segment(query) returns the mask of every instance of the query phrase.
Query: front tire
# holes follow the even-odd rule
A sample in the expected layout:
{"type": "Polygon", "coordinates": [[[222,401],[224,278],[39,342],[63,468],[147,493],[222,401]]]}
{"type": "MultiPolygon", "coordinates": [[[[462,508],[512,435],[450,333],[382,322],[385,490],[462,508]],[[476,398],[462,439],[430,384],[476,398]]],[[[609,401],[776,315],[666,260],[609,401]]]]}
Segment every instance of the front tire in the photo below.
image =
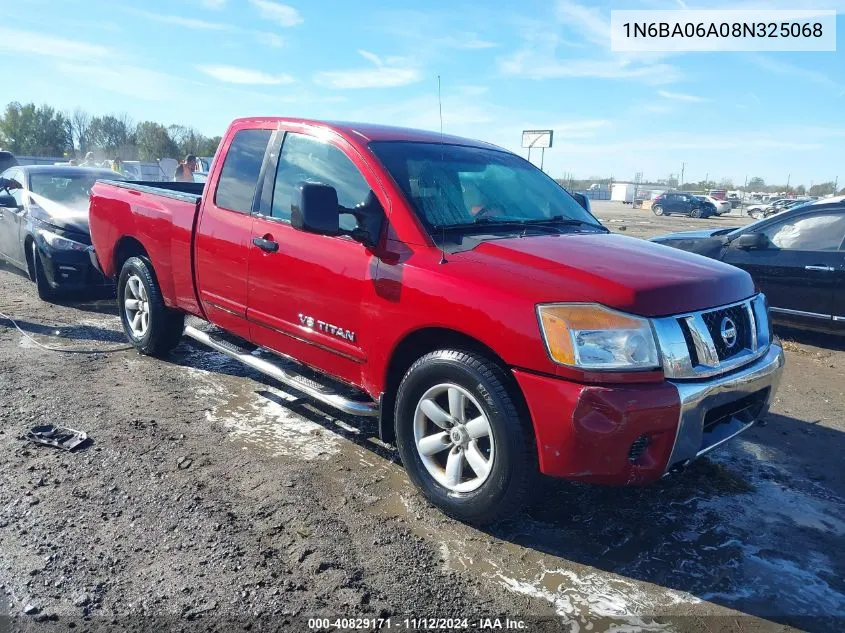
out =
{"type": "Polygon", "coordinates": [[[125,334],[135,348],[142,354],[156,356],[164,356],[175,347],[181,339],[184,329],[184,315],[165,306],[160,288],[153,272],[152,265],[146,257],[131,257],[124,263],[119,277],[117,293],[118,308],[125,334]]]}
{"type": "Polygon", "coordinates": [[[695,218],[697,219],[702,217],[702,210],[699,208],[695,208],[691,210],[689,214],[691,218],[695,218]]]}
{"type": "Polygon", "coordinates": [[[517,512],[527,500],[530,484],[537,472],[536,451],[529,429],[531,423],[519,411],[518,404],[506,386],[508,376],[498,364],[480,355],[457,350],[440,350],[425,355],[414,363],[403,378],[397,393],[395,413],[397,447],[410,479],[432,503],[459,520],[480,525],[500,520],[517,512]]]}
{"type": "Polygon", "coordinates": [[[657,216],[661,216],[664,215],[664,211],[663,207],[659,205],[652,206],[652,208],[653,213],[657,216]]]}

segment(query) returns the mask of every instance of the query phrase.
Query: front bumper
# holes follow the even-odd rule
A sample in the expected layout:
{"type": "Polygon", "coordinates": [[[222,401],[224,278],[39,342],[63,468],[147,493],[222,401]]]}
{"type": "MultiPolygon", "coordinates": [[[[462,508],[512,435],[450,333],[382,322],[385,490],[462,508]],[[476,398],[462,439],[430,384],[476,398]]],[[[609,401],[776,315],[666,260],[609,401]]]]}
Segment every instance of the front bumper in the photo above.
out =
{"type": "Polygon", "coordinates": [[[112,281],[103,276],[101,272],[92,266],[88,251],[68,251],[41,248],[40,252],[46,278],[51,287],[66,291],[72,291],[90,288],[94,289],[112,286],[112,281]]]}
{"type": "Polygon", "coordinates": [[[749,428],[765,414],[778,385],[784,364],[783,348],[773,343],[766,354],[745,366],[723,375],[697,380],[611,386],[584,385],[516,369],[513,373],[524,394],[533,422],[541,473],[576,480],[616,485],[646,484],[655,481],[749,428]]]}

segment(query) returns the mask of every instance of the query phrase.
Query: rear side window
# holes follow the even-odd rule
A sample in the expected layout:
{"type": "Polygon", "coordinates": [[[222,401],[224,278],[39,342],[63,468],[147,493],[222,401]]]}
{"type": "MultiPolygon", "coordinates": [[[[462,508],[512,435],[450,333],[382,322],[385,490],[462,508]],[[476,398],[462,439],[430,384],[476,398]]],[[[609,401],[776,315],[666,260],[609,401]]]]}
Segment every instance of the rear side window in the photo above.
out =
{"type": "Polygon", "coordinates": [[[250,213],[265,153],[272,131],[264,129],[250,129],[237,132],[227,152],[215,195],[215,205],[226,209],[246,213],[250,213]]]}

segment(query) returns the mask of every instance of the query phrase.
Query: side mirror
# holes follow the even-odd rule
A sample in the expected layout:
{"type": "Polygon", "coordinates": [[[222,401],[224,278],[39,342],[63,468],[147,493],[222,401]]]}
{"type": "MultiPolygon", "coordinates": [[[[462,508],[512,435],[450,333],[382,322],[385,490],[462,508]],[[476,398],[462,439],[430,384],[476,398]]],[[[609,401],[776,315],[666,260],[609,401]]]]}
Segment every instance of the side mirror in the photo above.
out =
{"type": "Polygon", "coordinates": [[[382,206],[372,190],[370,191],[364,203],[348,210],[344,208],[344,211],[353,215],[357,219],[358,227],[349,233],[352,238],[360,242],[364,245],[370,248],[377,246],[381,235],[386,215],[382,206]]]}
{"type": "Polygon", "coordinates": [[[300,183],[291,206],[291,225],[298,230],[312,233],[335,236],[341,233],[339,225],[340,211],[336,190],[328,185],[312,183],[300,183]]]}
{"type": "Polygon", "coordinates": [[[768,237],[762,233],[751,232],[740,235],[732,244],[738,249],[747,250],[766,249],[771,245],[768,237]]]}
{"type": "Polygon", "coordinates": [[[569,193],[578,203],[583,208],[589,213],[591,213],[590,199],[586,195],[575,192],[569,193]]]}
{"type": "Polygon", "coordinates": [[[0,207],[7,208],[18,209],[20,206],[17,201],[13,196],[9,195],[0,195],[0,207]]]}

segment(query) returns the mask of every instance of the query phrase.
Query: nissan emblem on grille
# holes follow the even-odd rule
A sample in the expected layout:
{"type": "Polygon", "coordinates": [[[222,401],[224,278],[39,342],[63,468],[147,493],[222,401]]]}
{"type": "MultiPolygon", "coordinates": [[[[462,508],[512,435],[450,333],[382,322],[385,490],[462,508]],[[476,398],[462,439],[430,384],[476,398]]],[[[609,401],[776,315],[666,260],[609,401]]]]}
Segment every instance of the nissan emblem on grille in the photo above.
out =
{"type": "Polygon", "coordinates": [[[733,348],[737,340],[737,332],[736,325],[730,317],[726,316],[721,320],[720,334],[725,344],[728,348],[733,348]]]}

